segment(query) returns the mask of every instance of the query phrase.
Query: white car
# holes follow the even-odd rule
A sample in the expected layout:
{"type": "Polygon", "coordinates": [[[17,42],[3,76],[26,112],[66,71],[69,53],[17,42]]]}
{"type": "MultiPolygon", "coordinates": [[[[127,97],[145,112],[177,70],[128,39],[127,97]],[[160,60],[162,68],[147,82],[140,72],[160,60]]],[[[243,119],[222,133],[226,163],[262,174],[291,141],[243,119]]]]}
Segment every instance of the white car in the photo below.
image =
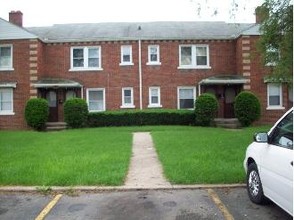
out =
{"type": "Polygon", "coordinates": [[[266,203],[267,199],[270,199],[286,211],[293,216],[293,107],[279,119],[276,124],[272,127],[268,133],[257,133],[254,137],[254,142],[249,145],[246,152],[246,156],[244,162],[244,167],[247,175],[247,189],[250,200],[255,203],[260,204],[266,203]]]}

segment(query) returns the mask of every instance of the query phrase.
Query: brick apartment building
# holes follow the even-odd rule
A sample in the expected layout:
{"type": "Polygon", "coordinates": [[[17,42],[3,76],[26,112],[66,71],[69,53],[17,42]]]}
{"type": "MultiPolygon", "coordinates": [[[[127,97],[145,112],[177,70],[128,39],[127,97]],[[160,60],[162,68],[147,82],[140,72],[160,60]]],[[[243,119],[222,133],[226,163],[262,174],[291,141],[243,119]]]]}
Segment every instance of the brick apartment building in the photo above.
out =
{"type": "Polygon", "coordinates": [[[48,99],[50,110],[49,121],[63,121],[63,104],[66,99],[74,97],[80,97],[86,100],[90,112],[111,110],[160,108],[161,109],[193,109],[194,100],[203,92],[209,92],[215,94],[219,102],[218,118],[234,118],[233,105],[234,98],[240,91],[249,90],[255,93],[260,99],[262,106],[262,116],[259,123],[272,123],[288,109],[293,105],[292,90],[288,88],[286,84],[277,84],[264,80],[269,67],[261,64],[260,59],[256,51],[256,43],[260,35],[259,24],[230,24],[222,22],[171,22],[125,23],[71,24],[63,24],[46,27],[26,28],[22,27],[22,12],[14,11],[9,13],[9,22],[0,18],[0,129],[23,129],[27,128],[24,116],[25,103],[31,98],[42,97],[48,99]]]}

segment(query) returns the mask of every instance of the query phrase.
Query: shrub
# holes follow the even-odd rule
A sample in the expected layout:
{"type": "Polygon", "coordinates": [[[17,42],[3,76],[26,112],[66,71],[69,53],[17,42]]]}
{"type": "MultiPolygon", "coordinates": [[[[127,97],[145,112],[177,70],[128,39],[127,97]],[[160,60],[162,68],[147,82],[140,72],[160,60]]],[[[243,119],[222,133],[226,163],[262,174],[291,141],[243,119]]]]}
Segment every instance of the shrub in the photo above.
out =
{"type": "Polygon", "coordinates": [[[64,104],[64,117],[65,121],[69,127],[74,128],[78,128],[85,127],[87,123],[88,113],[88,107],[86,101],[82,99],[78,98],[68,99],[64,104]]]}
{"type": "Polygon", "coordinates": [[[26,103],[25,112],[25,119],[28,125],[34,129],[37,130],[43,130],[45,127],[45,123],[47,122],[49,114],[49,109],[47,100],[40,98],[35,98],[28,100],[28,102],[26,103]]]}
{"type": "Polygon", "coordinates": [[[259,99],[251,92],[245,91],[243,91],[236,96],[234,106],[235,115],[238,119],[240,121],[241,125],[246,127],[247,126],[251,125],[254,121],[259,119],[261,115],[261,108],[259,99]]]}
{"type": "Polygon", "coordinates": [[[207,93],[203,93],[196,99],[195,104],[195,120],[196,125],[205,126],[210,126],[212,121],[215,117],[217,113],[218,109],[218,102],[215,96],[211,94],[207,93]]]}
{"type": "Polygon", "coordinates": [[[162,109],[158,110],[141,110],[119,111],[110,111],[95,113],[89,113],[88,122],[89,127],[113,126],[130,126],[153,125],[189,125],[194,124],[194,114],[192,111],[182,110],[175,110],[162,109]]]}

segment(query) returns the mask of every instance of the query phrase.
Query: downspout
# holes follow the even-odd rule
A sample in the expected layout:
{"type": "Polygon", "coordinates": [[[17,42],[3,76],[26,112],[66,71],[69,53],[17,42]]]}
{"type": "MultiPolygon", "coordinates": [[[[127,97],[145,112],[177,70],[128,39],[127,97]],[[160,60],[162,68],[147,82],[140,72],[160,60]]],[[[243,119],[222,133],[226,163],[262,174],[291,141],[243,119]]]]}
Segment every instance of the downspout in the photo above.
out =
{"type": "Polygon", "coordinates": [[[143,108],[143,102],[142,98],[143,100],[142,87],[143,86],[142,79],[142,63],[141,48],[141,39],[138,40],[139,54],[139,96],[140,106],[140,110],[144,109],[143,108]]]}

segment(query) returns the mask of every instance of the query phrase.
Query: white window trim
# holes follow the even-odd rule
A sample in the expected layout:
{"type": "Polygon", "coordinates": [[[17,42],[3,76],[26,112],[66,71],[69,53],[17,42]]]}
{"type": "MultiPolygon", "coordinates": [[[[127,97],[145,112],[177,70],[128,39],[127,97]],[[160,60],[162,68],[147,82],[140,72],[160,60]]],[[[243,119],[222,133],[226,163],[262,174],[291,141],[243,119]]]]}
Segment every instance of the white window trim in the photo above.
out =
{"type": "Polygon", "coordinates": [[[135,108],[134,101],[134,97],[133,88],[131,87],[123,87],[122,90],[122,106],[121,104],[120,108],[135,108]],[[125,103],[124,100],[124,91],[126,90],[131,90],[131,103],[125,103]]]}
{"type": "Polygon", "coordinates": [[[210,62],[210,54],[209,45],[205,44],[196,44],[192,45],[188,44],[182,44],[184,45],[179,45],[179,64],[178,69],[211,69],[210,62]],[[183,47],[191,47],[192,49],[192,64],[190,65],[182,65],[181,62],[181,48],[183,47]],[[198,47],[206,47],[207,49],[207,65],[197,65],[196,60],[196,53],[197,55],[196,49],[198,47]]]}
{"type": "Polygon", "coordinates": [[[149,45],[148,48],[148,63],[147,61],[146,65],[161,65],[160,58],[160,49],[159,45],[149,45]],[[156,61],[151,61],[151,48],[153,48],[156,47],[157,49],[157,56],[158,60],[156,61]]]}
{"type": "MultiPolygon", "coordinates": [[[[196,98],[196,87],[188,86],[180,86],[178,87],[177,88],[177,108],[178,110],[182,109],[180,107],[180,96],[179,98],[180,94],[180,89],[193,89],[193,98],[195,103],[196,98]]],[[[194,110],[195,105],[195,104],[194,102],[193,105],[194,107],[189,109],[184,109],[187,110],[194,110]]]]}
{"type": "Polygon", "coordinates": [[[149,87],[149,101],[148,108],[160,108],[162,107],[161,102],[161,94],[160,87],[149,87]],[[151,91],[153,89],[157,89],[158,93],[158,103],[154,104],[153,102],[152,104],[152,100],[151,91]]]}
{"type": "Polygon", "coordinates": [[[70,59],[70,67],[69,71],[102,71],[103,69],[101,65],[102,65],[101,48],[101,46],[85,46],[87,47],[81,46],[73,46],[72,48],[71,46],[70,59]],[[84,67],[74,67],[73,64],[73,50],[76,49],[83,49],[84,57],[84,63],[85,61],[84,67]],[[96,49],[94,48],[98,49],[99,53],[98,62],[99,60],[98,65],[100,66],[96,67],[88,67],[88,50],[91,49],[96,49]]]}
{"type": "Polygon", "coordinates": [[[10,99],[11,103],[11,110],[0,110],[0,115],[3,116],[15,115],[14,109],[14,105],[13,100],[14,92],[13,88],[6,87],[4,88],[0,88],[0,90],[7,90],[7,89],[11,90],[11,101],[10,99]]]}
{"type": "Polygon", "coordinates": [[[88,107],[89,112],[101,112],[106,111],[106,101],[105,96],[106,98],[105,93],[105,88],[88,88],[86,91],[86,99],[88,107]],[[89,92],[92,91],[102,91],[103,93],[103,109],[101,110],[89,110],[89,92]]]}
{"type": "Polygon", "coordinates": [[[134,65],[133,61],[132,52],[132,45],[121,45],[121,61],[119,65],[122,66],[127,66],[134,65]],[[128,62],[124,62],[123,59],[123,54],[124,56],[123,52],[123,48],[124,48],[126,47],[130,48],[130,61],[128,62]]]}
{"type": "Polygon", "coordinates": [[[13,64],[13,45],[11,44],[0,44],[0,47],[10,47],[11,49],[11,59],[10,66],[6,67],[0,67],[0,71],[14,71],[13,64]]]}
{"type": "Polygon", "coordinates": [[[282,110],[286,108],[284,107],[283,106],[283,99],[282,84],[278,83],[268,83],[267,86],[267,108],[265,109],[270,110],[282,110]],[[280,101],[280,105],[268,105],[270,104],[269,101],[269,89],[270,85],[273,85],[271,84],[275,84],[279,85],[279,91],[280,101]]]}

